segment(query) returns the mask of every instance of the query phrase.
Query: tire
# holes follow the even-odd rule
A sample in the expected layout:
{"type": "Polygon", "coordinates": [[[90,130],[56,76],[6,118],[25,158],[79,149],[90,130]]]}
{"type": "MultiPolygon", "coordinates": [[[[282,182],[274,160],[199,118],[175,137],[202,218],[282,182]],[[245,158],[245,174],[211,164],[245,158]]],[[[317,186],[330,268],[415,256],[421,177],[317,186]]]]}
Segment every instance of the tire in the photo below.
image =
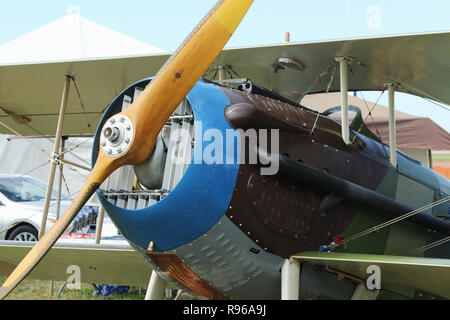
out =
{"type": "Polygon", "coordinates": [[[13,230],[8,237],[8,240],[19,241],[31,241],[33,242],[38,241],[38,231],[33,227],[29,225],[22,225],[13,230]]]}

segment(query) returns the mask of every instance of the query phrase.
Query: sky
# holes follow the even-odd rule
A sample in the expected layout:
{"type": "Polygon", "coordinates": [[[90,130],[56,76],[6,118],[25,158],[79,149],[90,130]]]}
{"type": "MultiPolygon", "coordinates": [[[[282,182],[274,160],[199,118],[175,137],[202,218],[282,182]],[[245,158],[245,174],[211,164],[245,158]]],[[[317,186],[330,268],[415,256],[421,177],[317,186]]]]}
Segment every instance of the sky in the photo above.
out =
{"type": "MultiPolygon", "coordinates": [[[[338,39],[436,31],[450,31],[450,20],[448,16],[450,9],[450,1],[446,0],[425,1],[421,0],[325,0],[308,1],[299,0],[255,0],[247,15],[226,47],[239,47],[282,43],[286,32],[290,32],[292,42],[318,41],[338,39]]],[[[109,0],[14,0],[0,3],[0,45],[64,16],[70,6],[77,6],[83,17],[139,40],[169,51],[174,51],[200,20],[216,2],[216,0],[129,0],[125,1],[109,0]]],[[[397,109],[414,115],[430,117],[445,129],[450,132],[450,111],[415,97],[399,94],[397,98],[397,109]]],[[[365,93],[364,98],[374,101],[378,98],[377,93],[365,93]]],[[[387,94],[380,100],[381,104],[387,105],[387,94]]]]}

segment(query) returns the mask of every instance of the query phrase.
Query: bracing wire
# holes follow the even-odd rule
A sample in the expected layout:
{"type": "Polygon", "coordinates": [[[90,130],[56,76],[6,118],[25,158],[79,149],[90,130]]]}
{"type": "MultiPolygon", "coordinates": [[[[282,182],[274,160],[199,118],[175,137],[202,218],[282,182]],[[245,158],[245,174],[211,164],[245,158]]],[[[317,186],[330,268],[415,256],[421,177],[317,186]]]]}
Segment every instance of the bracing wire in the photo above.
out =
{"type": "Polygon", "coordinates": [[[442,239],[427,245],[422,247],[418,249],[417,250],[418,253],[421,253],[425,251],[441,245],[446,243],[450,241],[450,236],[447,237],[442,239]]]}
{"type": "Polygon", "coordinates": [[[450,196],[445,197],[439,200],[417,209],[400,216],[378,225],[363,231],[359,233],[347,238],[340,242],[337,246],[344,245],[348,244],[350,242],[360,238],[369,234],[373,232],[377,232],[382,229],[396,223],[404,220],[412,216],[446,202],[450,200],[450,196]]]}

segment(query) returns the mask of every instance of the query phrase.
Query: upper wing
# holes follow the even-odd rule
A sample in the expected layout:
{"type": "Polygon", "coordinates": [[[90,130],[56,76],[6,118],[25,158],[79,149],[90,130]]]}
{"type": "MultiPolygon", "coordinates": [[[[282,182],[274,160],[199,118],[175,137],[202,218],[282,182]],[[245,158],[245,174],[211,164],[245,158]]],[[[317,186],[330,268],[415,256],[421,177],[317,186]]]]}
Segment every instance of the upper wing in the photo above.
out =
{"type": "Polygon", "coordinates": [[[443,259],[397,256],[362,254],[323,252],[306,252],[292,256],[301,262],[305,262],[313,264],[326,265],[330,269],[348,274],[360,279],[367,279],[370,275],[367,271],[369,266],[374,265],[380,267],[381,273],[381,287],[403,287],[421,290],[438,295],[444,298],[450,299],[450,260],[443,259]]]}
{"type": "MultiPolygon", "coordinates": [[[[357,59],[351,65],[352,71],[349,77],[349,90],[369,90],[383,88],[387,81],[395,81],[404,86],[398,89],[450,104],[450,77],[444,70],[450,70],[450,32],[373,38],[305,43],[298,43],[230,49],[223,50],[212,66],[228,66],[242,78],[248,78],[256,83],[280,93],[296,101],[306,93],[325,92],[331,73],[319,83],[314,82],[334,61],[335,56],[349,56],[357,59]],[[300,71],[288,69],[275,71],[278,60],[284,57],[298,59],[305,67],[305,71],[300,71]]],[[[69,74],[75,77],[85,110],[80,103],[80,99],[72,85],[63,130],[64,135],[71,134],[90,133],[87,127],[86,115],[94,131],[100,119],[99,114],[126,86],[137,81],[154,75],[170,56],[170,53],[145,56],[17,65],[0,66],[0,105],[4,110],[0,112],[0,120],[23,135],[54,134],[58,117],[61,98],[65,75],[69,74]],[[19,124],[6,111],[31,119],[30,126],[19,124]]],[[[339,91],[338,75],[336,75],[330,91],[339,91]]],[[[0,133],[11,133],[1,125],[0,133]]]]}
{"type": "MultiPolygon", "coordinates": [[[[21,116],[25,116],[31,120],[28,126],[18,124],[8,115],[0,110],[0,120],[23,135],[55,135],[62,94],[66,75],[74,76],[85,110],[81,105],[75,86],[71,84],[62,134],[82,134],[93,133],[101,119],[101,113],[109,104],[124,88],[137,81],[155,74],[168,58],[170,54],[156,54],[149,56],[103,59],[93,59],[89,60],[0,66],[0,80],[2,84],[0,91],[0,107],[21,116]],[[86,117],[90,120],[91,129],[88,128],[86,117]]],[[[12,133],[0,125],[0,133],[12,133]]]]}
{"type": "MultiPolygon", "coordinates": [[[[256,83],[297,100],[306,93],[325,92],[331,76],[330,72],[319,84],[314,81],[333,63],[335,57],[349,56],[357,59],[351,65],[352,71],[349,75],[349,90],[371,90],[383,88],[388,81],[395,81],[404,86],[400,91],[410,90],[415,94],[431,98],[449,104],[450,100],[450,93],[447,89],[450,84],[450,59],[448,55],[450,48],[450,32],[435,33],[330,41],[306,43],[297,43],[224,50],[215,61],[217,65],[228,65],[242,77],[249,78],[256,83]],[[287,68],[275,72],[275,67],[279,59],[284,57],[295,59],[301,62],[305,67],[304,72],[287,68]]],[[[340,91],[339,77],[338,69],[330,91],[340,91]]]]}
{"type": "MultiPolygon", "coordinates": [[[[149,282],[152,270],[149,264],[141,257],[127,244],[81,244],[57,243],[44,258],[40,264],[34,269],[28,277],[30,279],[49,280],[66,281],[72,274],[73,270],[69,270],[70,273],[67,273],[69,266],[78,266],[81,272],[80,274],[82,283],[97,283],[136,286],[147,287],[149,282]]],[[[0,274],[8,276],[16,266],[31,249],[35,243],[29,243],[9,241],[0,241],[0,274]]]]}

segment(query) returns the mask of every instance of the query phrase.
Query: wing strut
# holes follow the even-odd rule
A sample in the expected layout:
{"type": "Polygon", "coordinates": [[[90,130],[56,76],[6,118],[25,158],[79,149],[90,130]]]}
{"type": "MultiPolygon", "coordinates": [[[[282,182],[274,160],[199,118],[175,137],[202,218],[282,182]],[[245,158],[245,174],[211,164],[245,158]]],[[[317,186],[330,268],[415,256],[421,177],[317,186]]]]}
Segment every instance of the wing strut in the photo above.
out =
{"type": "Polygon", "coordinates": [[[389,99],[389,132],[390,160],[391,164],[395,167],[397,167],[397,153],[396,130],[395,107],[395,89],[396,85],[393,83],[386,84],[388,89],[389,99]]]}
{"type": "MultiPolygon", "coordinates": [[[[66,75],[59,115],[58,120],[53,153],[52,157],[57,154],[60,148],[64,118],[65,116],[70,87],[71,76],[66,75]]],[[[43,213],[39,233],[39,239],[43,236],[45,232],[46,224],[50,202],[53,186],[56,171],[57,161],[51,161],[51,167],[48,180],[46,195],[44,202],[43,213]]]]}
{"type": "Polygon", "coordinates": [[[349,132],[349,127],[348,104],[348,73],[349,59],[346,57],[339,57],[335,59],[340,65],[340,74],[341,96],[341,108],[342,106],[341,118],[342,138],[346,145],[350,145],[349,132]]]}

